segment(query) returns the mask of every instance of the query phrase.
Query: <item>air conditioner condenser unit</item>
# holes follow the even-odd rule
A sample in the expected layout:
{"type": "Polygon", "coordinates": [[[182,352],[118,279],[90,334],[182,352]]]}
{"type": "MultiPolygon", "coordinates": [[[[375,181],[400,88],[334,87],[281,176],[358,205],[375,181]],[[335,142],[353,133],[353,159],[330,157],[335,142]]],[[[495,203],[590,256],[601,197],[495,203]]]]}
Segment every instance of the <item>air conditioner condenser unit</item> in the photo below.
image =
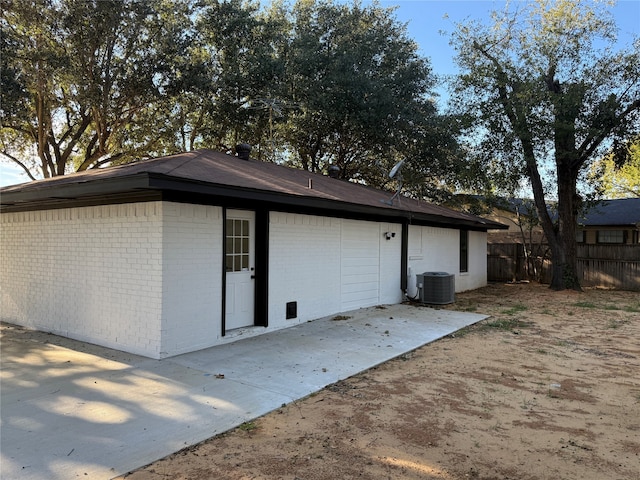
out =
{"type": "Polygon", "coordinates": [[[429,304],[449,304],[455,302],[455,275],[445,272],[425,272],[415,276],[419,291],[419,298],[422,303],[429,304]]]}

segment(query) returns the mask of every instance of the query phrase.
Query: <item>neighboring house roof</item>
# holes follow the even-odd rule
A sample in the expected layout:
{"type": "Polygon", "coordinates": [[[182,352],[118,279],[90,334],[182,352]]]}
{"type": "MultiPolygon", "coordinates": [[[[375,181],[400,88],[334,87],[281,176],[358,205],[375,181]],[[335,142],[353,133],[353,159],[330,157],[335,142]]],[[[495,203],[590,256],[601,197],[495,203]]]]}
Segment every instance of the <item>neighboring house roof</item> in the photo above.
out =
{"type": "Polygon", "coordinates": [[[585,226],[640,226],[640,198],[629,198],[625,199],[603,200],[590,209],[585,215],[579,217],[578,221],[580,225],[585,226]]]}
{"type": "MultiPolygon", "coordinates": [[[[622,199],[599,200],[595,205],[591,206],[587,212],[578,216],[578,224],[582,226],[640,226],[640,198],[628,198],[622,199]]],[[[536,215],[534,203],[533,199],[524,199],[511,197],[507,198],[493,198],[489,201],[484,196],[473,196],[472,198],[493,207],[492,208],[515,213],[517,211],[525,215],[529,214],[536,215]]],[[[554,222],[557,218],[557,213],[555,209],[555,202],[549,202],[548,206],[549,214],[554,222]]]]}
{"type": "Polygon", "coordinates": [[[390,220],[404,217],[413,223],[467,228],[481,230],[507,228],[502,224],[471,215],[402,196],[389,203],[393,193],[346,181],[266,162],[247,160],[211,150],[197,150],[190,152],[107,168],[93,170],[7,187],[0,189],[0,210],[4,212],[140,201],[163,200],[202,203],[248,202],[247,207],[257,202],[270,208],[321,214],[331,212],[335,215],[366,216],[390,220]]]}

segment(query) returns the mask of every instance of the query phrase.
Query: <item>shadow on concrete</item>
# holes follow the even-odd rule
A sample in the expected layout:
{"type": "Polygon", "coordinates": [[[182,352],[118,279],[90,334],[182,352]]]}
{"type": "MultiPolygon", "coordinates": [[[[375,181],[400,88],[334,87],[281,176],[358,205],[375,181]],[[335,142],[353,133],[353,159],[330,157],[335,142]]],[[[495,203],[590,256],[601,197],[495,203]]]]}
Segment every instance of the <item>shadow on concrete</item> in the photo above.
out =
{"type": "Polygon", "coordinates": [[[337,321],[329,317],[282,330],[163,360],[154,360],[53,335],[2,324],[1,422],[1,479],[65,479],[79,477],[106,479],[120,475],[223,432],[346,378],[447,335],[486,317],[480,315],[404,305],[364,308],[343,314],[347,319],[337,321]]]}

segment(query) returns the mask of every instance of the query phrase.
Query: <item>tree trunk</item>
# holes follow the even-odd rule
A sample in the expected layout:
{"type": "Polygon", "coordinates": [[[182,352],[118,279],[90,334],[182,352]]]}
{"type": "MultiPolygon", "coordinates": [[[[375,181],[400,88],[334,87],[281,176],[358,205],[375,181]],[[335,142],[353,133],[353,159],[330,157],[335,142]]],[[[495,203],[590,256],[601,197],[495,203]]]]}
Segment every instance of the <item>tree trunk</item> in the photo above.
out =
{"type": "Polygon", "coordinates": [[[558,205],[558,224],[555,251],[552,246],[553,275],[550,287],[555,290],[570,289],[581,291],[580,282],[577,273],[577,257],[576,234],[577,217],[580,206],[580,198],[576,193],[576,180],[570,169],[561,163],[558,167],[558,205]]]}
{"type": "Polygon", "coordinates": [[[576,147],[576,120],[584,95],[583,86],[569,84],[561,87],[557,81],[549,88],[553,97],[555,118],[553,126],[554,134],[556,172],[558,200],[557,209],[557,225],[556,250],[553,254],[553,274],[551,288],[556,290],[571,289],[581,291],[580,284],[577,273],[577,258],[576,235],[577,217],[580,207],[581,200],[577,192],[577,179],[580,165],[584,162],[578,161],[576,147]]]}

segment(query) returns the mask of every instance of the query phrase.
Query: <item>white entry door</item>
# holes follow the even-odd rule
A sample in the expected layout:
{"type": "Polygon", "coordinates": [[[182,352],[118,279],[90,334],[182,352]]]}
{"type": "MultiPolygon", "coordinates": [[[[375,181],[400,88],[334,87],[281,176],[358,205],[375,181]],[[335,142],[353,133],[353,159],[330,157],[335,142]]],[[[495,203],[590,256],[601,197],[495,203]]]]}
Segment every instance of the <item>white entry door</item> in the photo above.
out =
{"type": "Polygon", "coordinates": [[[255,212],[239,210],[228,210],[226,218],[226,251],[225,255],[226,275],[226,309],[225,330],[229,330],[254,325],[255,279],[255,212]]]}

